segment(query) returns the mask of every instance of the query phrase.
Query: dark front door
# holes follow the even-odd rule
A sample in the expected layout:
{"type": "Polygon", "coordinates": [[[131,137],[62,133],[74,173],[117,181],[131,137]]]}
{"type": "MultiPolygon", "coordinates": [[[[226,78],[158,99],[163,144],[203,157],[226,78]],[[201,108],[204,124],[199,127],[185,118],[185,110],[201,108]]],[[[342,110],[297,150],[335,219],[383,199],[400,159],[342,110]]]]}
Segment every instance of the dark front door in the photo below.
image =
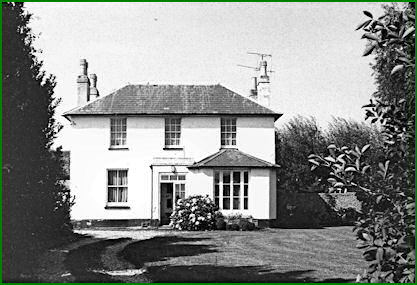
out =
{"type": "Polygon", "coordinates": [[[164,225],[169,224],[170,220],[170,215],[172,214],[173,210],[173,205],[174,201],[173,196],[173,183],[161,183],[161,203],[160,207],[161,225],[164,225]]]}

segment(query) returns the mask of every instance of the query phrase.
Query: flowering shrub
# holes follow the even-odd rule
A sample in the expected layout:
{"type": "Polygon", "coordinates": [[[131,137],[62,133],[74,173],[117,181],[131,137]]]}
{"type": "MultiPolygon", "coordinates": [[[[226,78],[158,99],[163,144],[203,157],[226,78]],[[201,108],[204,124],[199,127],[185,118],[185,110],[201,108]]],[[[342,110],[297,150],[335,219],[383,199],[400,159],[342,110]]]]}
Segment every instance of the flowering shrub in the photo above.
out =
{"type": "Polygon", "coordinates": [[[185,199],[179,199],[175,208],[171,216],[170,226],[175,229],[182,230],[190,230],[194,231],[203,230],[210,230],[215,229],[216,217],[222,214],[218,210],[218,206],[207,196],[196,195],[198,196],[191,196],[185,199]]]}
{"type": "Polygon", "coordinates": [[[225,230],[226,228],[226,223],[224,219],[224,217],[220,216],[218,217],[216,217],[215,226],[216,230],[225,230]]]}

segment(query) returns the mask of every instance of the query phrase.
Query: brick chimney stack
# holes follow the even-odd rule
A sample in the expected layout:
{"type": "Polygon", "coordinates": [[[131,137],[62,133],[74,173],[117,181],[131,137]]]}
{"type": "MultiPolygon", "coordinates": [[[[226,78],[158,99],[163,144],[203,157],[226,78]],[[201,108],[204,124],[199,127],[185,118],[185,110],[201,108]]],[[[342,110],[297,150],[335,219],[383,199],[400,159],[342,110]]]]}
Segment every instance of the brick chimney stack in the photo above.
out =
{"type": "Polygon", "coordinates": [[[93,100],[99,97],[99,92],[97,88],[96,89],[97,83],[97,75],[95,74],[91,74],[89,75],[90,83],[90,99],[93,100]]]}
{"type": "Polygon", "coordinates": [[[81,106],[86,104],[90,99],[90,83],[89,79],[87,75],[88,63],[85,59],[81,59],[80,62],[81,73],[77,78],[77,96],[78,94],[77,106],[81,106]]]}

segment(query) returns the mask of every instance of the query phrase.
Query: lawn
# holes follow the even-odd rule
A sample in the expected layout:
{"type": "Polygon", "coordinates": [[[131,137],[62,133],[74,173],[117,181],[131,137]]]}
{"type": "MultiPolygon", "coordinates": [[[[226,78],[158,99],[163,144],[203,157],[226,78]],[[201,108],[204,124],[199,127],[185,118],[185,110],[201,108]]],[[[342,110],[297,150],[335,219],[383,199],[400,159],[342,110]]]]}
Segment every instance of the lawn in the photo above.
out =
{"type": "Polygon", "coordinates": [[[171,282],[353,282],[357,274],[362,272],[364,264],[361,257],[361,252],[355,248],[356,242],[350,227],[336,227],[320,229],[269,229],[251,232],[214,231],[208,232],[141,231],[88,231],[92,238],[84,240],[82,245],[69,250],[65,258],[61,257],[65,273],[56,275],[55,282],[171,282]],[[119,272],[128,269],[141,269],[146,273],[130,276],[123,275],[111,276],[110,271],[119,272]],[[144,232],[147,236],[143,237],[144,232]]]}

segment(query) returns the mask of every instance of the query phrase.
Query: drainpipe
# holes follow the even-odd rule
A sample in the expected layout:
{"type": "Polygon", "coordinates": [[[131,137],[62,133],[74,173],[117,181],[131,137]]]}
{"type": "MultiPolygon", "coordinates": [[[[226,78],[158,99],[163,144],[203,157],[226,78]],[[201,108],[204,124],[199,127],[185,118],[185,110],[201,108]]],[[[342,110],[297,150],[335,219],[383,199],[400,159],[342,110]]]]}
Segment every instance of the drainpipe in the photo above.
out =
{"type": "Polygon", "coordinates": [[[153,218],[153,167],[154,166],[150,165],[151,171],[151,217],[150,226],[151,226],[153,218]]]}

